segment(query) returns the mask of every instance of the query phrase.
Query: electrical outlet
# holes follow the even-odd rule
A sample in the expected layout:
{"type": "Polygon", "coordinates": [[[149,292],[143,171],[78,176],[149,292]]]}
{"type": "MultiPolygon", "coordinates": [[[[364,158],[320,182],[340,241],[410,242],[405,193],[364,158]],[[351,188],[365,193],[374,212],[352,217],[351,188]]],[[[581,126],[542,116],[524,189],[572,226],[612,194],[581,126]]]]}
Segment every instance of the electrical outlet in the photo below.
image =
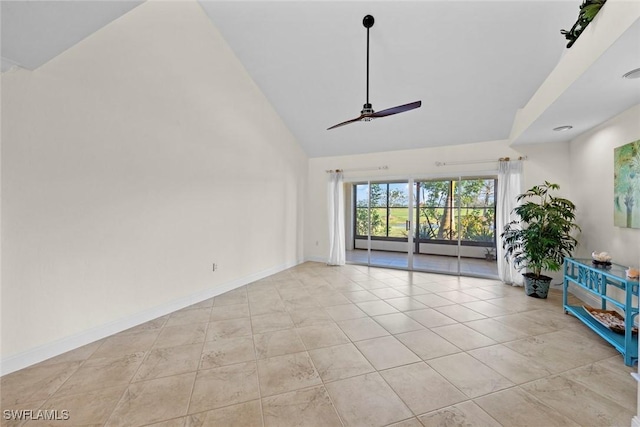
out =
{"type": "Polygon", "coordinates": [[[214,263],[212,265],[212,271],[214,271],[214,273],[217,269],[217,265],[218,264],[214,263]]]}

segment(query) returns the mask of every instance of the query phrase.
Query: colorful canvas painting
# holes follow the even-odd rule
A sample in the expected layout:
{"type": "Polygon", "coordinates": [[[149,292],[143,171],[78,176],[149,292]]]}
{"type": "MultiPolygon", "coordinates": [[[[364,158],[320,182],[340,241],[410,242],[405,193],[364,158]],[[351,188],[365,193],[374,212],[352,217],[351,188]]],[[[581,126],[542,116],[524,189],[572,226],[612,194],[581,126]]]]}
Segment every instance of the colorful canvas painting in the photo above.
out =
{"type": "Polygon", "coordinates": [[[640,228],[640,140],[635,141],[614,149],[614,225],[619,227],[632,228],[640,228]]]}

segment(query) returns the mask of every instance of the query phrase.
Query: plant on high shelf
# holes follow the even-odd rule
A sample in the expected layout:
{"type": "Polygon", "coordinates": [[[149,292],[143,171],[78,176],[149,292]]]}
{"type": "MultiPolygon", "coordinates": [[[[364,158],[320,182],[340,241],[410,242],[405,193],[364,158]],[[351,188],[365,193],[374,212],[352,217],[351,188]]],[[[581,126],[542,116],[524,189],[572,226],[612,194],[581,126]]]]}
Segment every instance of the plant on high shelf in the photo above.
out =
{"type": "Polygon", "coordinates": [[[577,21],[569,31],[565,30],[561,30],[561,32],[569,42],[566,47],[570,48],[588,25],[593,20],[604,4],[607,0],[584,0],[580,7],[580,10],[577,21]]]}
{"type": "Polygon", "coordinates": [[[542,274],[543,271],[557,271],[561,268],[565,257],[569,257],[577,245],[577,240],[572,236],[572,232],[581,228],[575,223],[575,205],[569,200],[551,195],[550,191],[559,189],[559,185],[546,182],[542,185],[537,185],[517,197],[517,201],[522,203],[513,210],[517,218],[506,225],[501,236],[507,262],[511,262],[519,270],[528,270],[524,275],[526,294],[533,297],[546,298],[552,278],[542,274]]]}

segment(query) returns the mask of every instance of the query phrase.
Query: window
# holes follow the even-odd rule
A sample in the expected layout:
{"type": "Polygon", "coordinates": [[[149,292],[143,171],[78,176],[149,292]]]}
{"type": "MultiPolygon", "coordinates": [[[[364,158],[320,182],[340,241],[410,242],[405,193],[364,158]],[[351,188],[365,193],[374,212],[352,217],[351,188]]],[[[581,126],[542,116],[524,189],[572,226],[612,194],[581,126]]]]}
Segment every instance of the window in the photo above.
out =
{"type": "Polygon", "coordinates": [[[495,179],[478,178],[478,179],[425,181],[416,183],[417,192],[416,199],[418,214],[417,236],[419,241],[433,243],[460,240],[470,245],[489,246],[495,246],[495,179]]]}
{"type": "Polygon", "coordinates": [[[354,184],[355,204],[355,237],[363,237],[368,235],[369,215],[371,223],[371,236],[379,238],[398,238],[407,239],[406,222],[408,218],[408,193],[407,189],[408,183],[375,183],[370,186],[366,184],[354,184]],[[369,191],[371,196],[371,209],[368,208],[369,200],[369,191]]]}
{"type": "MultiPolygon", "coordinates": [[[[495,247],[495,192],[496,180],[492,178],[469,178],[461,180],[434,180],[415,182],[414,188],[416,243],[454,243],[460,238],[464,245],[495,247]]],[[[406,223],[408,219],[408,203],[409,195],[407,182],[383,182],[385,183],[354,184],[354,225],[356,238],[365,238],[369,233],[369,220],[371,227],[371,236],[377,240],[407,240],[406,223]]]]}

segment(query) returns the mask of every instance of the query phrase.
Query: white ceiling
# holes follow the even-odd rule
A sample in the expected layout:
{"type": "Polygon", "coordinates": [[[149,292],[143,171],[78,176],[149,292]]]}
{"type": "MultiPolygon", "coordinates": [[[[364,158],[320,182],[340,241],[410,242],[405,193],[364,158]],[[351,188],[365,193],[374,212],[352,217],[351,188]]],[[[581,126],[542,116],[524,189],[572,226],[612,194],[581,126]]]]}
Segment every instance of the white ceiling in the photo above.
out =
{"type": "MultiPolygon", "coordinates": [[[[314,157],[375,152],[508,139],[516,112],[526,104],[563,56],[566,42],[560,32],[574,24],[581,0],[455,1],[379,1],[375,2],[287,1],[200,1],[201,5],[309,156],[314,157]],[[371,31],[370,101],[376,111],[418,100],[423,101],[422,108],[366,123],[358,123],[327,131],[329,126],[358,116],[365,99],[366,32],[361,19],[371,13],[376,21],[371,31]]],[[[3,71],[13,64],[33,70],[138,5],[142,1],[28,1],[1,1],[3,71]]],[[[638,23],[558,99],[516,142],[551,142],[548,128],[562,116],[576,126],[574,133],[551,137],[564,141],[640,101],[640,83],[627,87],[605,82],[630,64],[640,67],[638,23]],[[591,98],[585,96],[594,86],[602,88],[591,98]]]]}
{"type": "Polygon", "coordinates": [[[143,1],[21,1],[0,1],[1,28],[2,70],[3,72],[15,66],[33,70],[40,66],[143,2],[143,1]]]}

